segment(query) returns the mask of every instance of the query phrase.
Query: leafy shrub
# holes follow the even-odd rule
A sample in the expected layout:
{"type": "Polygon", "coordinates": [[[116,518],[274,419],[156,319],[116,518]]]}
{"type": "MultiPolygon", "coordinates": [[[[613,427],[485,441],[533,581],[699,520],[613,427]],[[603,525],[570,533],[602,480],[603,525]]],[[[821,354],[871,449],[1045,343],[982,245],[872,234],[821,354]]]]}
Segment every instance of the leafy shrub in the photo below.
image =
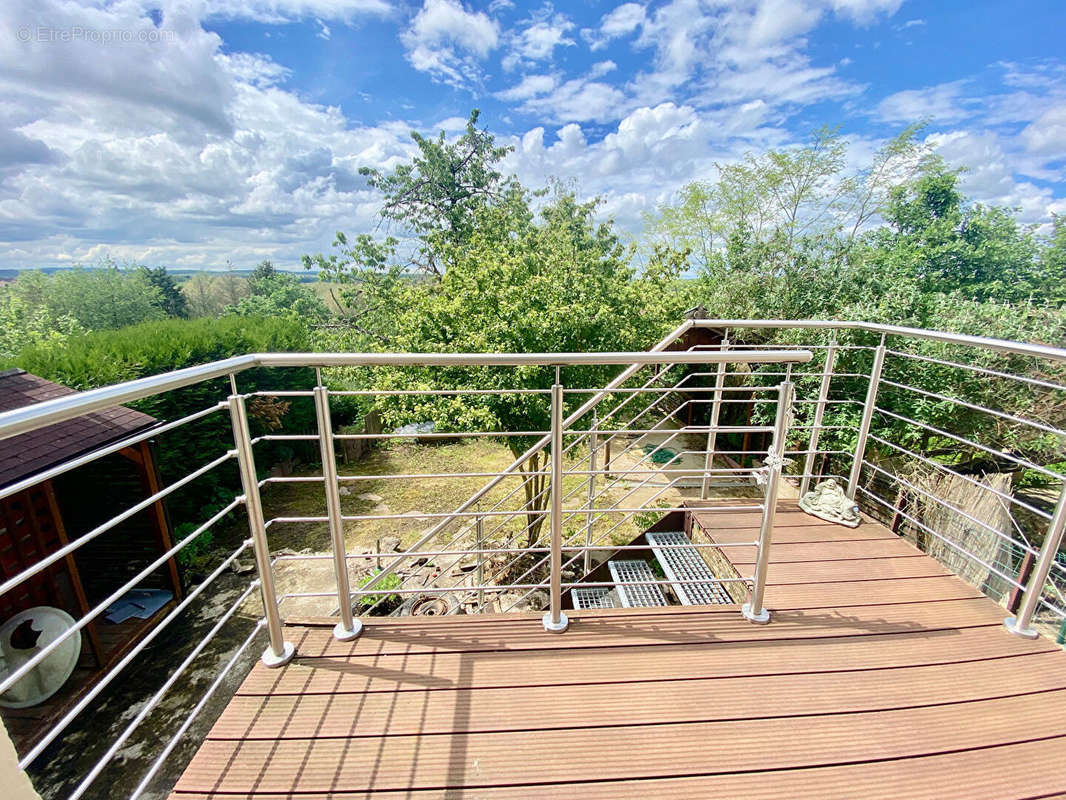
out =
{"type": "MultiPolygon", "coordinates": [[[[310,347],[308,328],[296,319],[233,317],[214,319],[168,319],[70,337],[62,348],[26,346],[13,361],[13,365],[80,391],[255,352],[307,351],[310,347]]],[[[159,469],[165,486],[233,448],[230,418],[224,407],[214,413],[159,436],[157,452],[159,469]]],[[[199,524],[229,502],[241,488],[235,462],[229,461],[169,496],[166,502],[177,531],[186,523],[199,524]]],[[[227,378],[217,378],[127,404],[166,423],[222,402],[231,392],[227,378]]],[[[273,404],[268,415],[249,410],[253,436],[269,432],[281,422],[285,433],[304,433],[316,431],[311,398],[294,398],[279,419],[280,404],[273,404]]],[[[240,391],[307,389],[314,385],[314,372],[309,369],[256,369],[241,371],[236,377],[240,391]]],[[[276,463],[297,455],[315,459],[318,450],[312,441],[298,451],[301,444],[264,442],[256,445],[257,466],[263,473],[276,463]]]]}

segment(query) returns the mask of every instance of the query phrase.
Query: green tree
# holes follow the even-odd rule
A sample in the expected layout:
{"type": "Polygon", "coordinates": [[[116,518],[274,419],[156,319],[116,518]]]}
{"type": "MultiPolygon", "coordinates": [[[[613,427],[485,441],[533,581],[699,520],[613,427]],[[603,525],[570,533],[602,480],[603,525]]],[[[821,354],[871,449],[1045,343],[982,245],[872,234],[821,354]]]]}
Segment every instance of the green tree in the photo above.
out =
{"type": "MultiPolygon", "coordinates": [[[[632,251],[621,243],[610,222],[595,221],[596,202],[582,203],[559,186],[539,215],[533,213],[530,194],[514,187],[504,200],[477,210],[466,240],[450,244],[445,254],[450,266],[439,282],[397,282],[390,305],[397,318],[391,347],[403,351],[484,352],[550,352],[643,349],[679,318],[687,298],[676,284],[681,263],[664,251],[639,274],[630,266],[632,251]]],[[[387,423],[394,425],[431,420],[439,430],[547,430],[551,408],[543,394],[488,394],[464,397],[382,399],[379,408],[387,423]]],[[[548,368],[438,368],[417,370],[378,369],[347,377],[360,385],[403,386],[425,388],[546,389],[554,382],[554,371],[548,368]]],[[[529,541],[535,541],[544,516],[543,471],[547,453],[541,452],[524,464],[529,541]]],[[[615,367],[567,367],[564,376],[567,385],[584,388],[602,385],[616,372],[615,367]]],[[[506,442],[516,456],[525,451],[534,439],[510,436],[506,442]]]]}
{"type": "Polygon", "coordinates": [[[479,209],[504,197],[514,180],[503,176],[495,167],[512,148],[497,145],[492,134],[477,127],[480,112],[476,109],[471,112],[464,134],[453,142],[447,141],[444,131],[434,140],[412,131],[411,136],[419,150],[413,159],[387,174],[368,166],[360,169],[370,186],[382,192],[385,197],[380,216],[416,236],[420,244],[413,264],[437,277],[448,267],[444,253],[450,246],[466,241],[471,232],[479,209]]]}
{"type": "Polygon", "coordinates": [[[101,267],[93,269],[79,268],[46,275],[38,271],[21,272],[10,290],[30,306],[44,306],[54,318],[72,317],[85,329],[94,330],[114,329],[146,320],[159,319],[165,316],[160,292],[140,270],[123,270],[112,262],[106,260],[101,267]]]}
{"type": "Polygon", "coordinates": [[[148,282],[158,290],[160,299],[159,306],[167,316],[185,318],[189,316],[187,299],[165,267],[159,267],[152,269],[145,266],[139,266],[138,270],[148,282]]]}
{"type": "Polygon", "coordinates": [[[958,172],[939,164],[918,179],[893,188],[885,213],[887,225],[872,234],[865,256],[877,268],[891,275],[917,279],[925,292],[958,292],[977,300],[1022,301],[1030,299],[1043,301],[1048,290],[1055,291],[1055,287],[1047,285],[1036,263],[1037,246],[1031,232],[1021,227],[1009,211],[977,204],[967,207],[958,188],[958,172]]]}
{"type": "Polygon", "coordinates": [[[328,308],[314,291],[301,283],[294,274],[277,271],[269,260],[263,260],[248,279],[250,294],[235,304],[226,308],[226,312],[243,316],[272,317],[287,317],[301,320],[307,323],[323,323],[329,316],[328,308]]]}
{"type": "Polygon", "coordinates": [[[71,336],[86,332],[77,320],[68,315],[55,316],[45,305],[34,305],[9,288],[0,288],[0,359],[7,361],[13,358],[25,348],[32,346],[44,350],[60,347],[71,336]]]}

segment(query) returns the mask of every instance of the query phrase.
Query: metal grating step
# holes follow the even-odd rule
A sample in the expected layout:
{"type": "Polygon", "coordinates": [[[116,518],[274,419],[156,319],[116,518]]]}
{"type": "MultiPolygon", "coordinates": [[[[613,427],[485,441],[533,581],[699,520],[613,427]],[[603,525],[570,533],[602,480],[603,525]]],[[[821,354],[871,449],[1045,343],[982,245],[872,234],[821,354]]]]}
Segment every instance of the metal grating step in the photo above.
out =
{"type": "MultiPolygon", "coordinates": [[[[630,586],[617,586],[616,590],[623,607],[641,607],[668,606],[667,602],[658,585],[652,583],[648,585],[630,586]]],[[[647,561],[639,560],[610,560],[608,564],[613,580],[617,583],[630,583],[644,581],[653,582],[657,580],[647,561]]]]}
{"type": "Polygon", "coordinates": [[[619,607],[619,603],[613,590],[606,588],[574,588],[571,593],[575,609],[586,609],[615,608],[619,607]]]}
{"type": "Polygon", "coordinates": [[[680,545],[692,545],[687,536],[681,532],[655,532],[646,534],[646,538],[682,605],[697,605],[730,604],[735,603],[695,547],[676,547],[680,545]],[[689,583],[681,581],[700,581],[707,578],[707,583],[689,583]]]}

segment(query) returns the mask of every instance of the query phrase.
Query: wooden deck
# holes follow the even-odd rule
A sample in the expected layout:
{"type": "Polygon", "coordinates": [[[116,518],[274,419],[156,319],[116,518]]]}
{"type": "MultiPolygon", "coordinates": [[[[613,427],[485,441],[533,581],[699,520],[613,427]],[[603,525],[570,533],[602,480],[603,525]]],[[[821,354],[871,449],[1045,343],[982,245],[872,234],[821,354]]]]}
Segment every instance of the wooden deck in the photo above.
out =
{"type": "MultiPolygon", "coordinates": [[[[609,610],[576,614],[564,635],[545,634],[538,615],[373,620],[354,644],[331,639],[332,621],[289,627],[299,658],[281,670],[254,667],[174,789],[173,800],[225,798],[500,798],[964,798],[968,800],[1066,796],[1066,656],[1053,642],[1021,640],[1002,629],[1003,610],[882,526],[869,522],[854,530],[815,521],[790,507],[778,514],[767,592],[772,624],[752,626],[732,607],[609,610]]],[[[719,541],[739,541],[757,533],[757,514],[700,514],[719,541]]],[[[755,548],[737,546],[727,553],[742,573],[750,573],[755,548]]]]}

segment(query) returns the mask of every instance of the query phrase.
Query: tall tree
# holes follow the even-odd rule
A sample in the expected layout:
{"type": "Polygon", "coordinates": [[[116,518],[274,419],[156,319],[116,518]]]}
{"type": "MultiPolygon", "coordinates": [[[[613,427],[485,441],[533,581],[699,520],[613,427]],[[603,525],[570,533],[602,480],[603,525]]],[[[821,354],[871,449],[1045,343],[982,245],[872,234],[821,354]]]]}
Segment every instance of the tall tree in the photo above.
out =
{"type": "Polygon", "coordinates": [[[165,267],[161,266],[153,269],[141,265],[138,269],[147,281],[159,291],[159,306],[167,316],[184,318],[188,317],[188,303],[185,296],[165,267]]]}

